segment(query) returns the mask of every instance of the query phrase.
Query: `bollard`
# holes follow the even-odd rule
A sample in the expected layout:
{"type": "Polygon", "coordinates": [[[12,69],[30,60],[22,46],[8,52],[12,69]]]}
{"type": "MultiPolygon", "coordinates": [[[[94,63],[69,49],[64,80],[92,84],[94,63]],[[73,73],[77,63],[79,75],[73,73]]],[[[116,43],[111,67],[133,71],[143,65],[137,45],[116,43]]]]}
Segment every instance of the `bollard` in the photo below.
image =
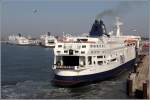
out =
{"type": "Polygon", "coordinates": [[[147,99],[148,98],[147,89],[147,83],[145,81],[143,84],[143,99],[147,99]]]}
{"type": "Polygon", "coordinates": [[[132,92],[133,88],[132,90],[133,86],[133,80],[129,79],[127,79],[127,95],[129,96],[133,96],[133,90],[132,92]]]}

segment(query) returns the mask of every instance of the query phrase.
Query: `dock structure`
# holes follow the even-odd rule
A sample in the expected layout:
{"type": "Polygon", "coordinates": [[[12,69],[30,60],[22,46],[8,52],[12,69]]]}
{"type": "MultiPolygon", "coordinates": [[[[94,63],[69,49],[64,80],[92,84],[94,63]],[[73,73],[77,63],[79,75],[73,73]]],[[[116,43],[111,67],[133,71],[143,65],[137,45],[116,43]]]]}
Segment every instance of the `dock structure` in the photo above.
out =
{"type": "Polygon", "coordinates": [[[127,81],[127,92],[128,96],[134,96],[138,98],[142,98],[145,99],[149,98],[148,91],[149,93],[149,78],[148,80],[149,76],[149,55],[141,54],[143,55],[139,55],[139,56],[138,60],[139,59],[138,63],[134,66],[134,71],[130,73],[128,78],[127,81]]]}

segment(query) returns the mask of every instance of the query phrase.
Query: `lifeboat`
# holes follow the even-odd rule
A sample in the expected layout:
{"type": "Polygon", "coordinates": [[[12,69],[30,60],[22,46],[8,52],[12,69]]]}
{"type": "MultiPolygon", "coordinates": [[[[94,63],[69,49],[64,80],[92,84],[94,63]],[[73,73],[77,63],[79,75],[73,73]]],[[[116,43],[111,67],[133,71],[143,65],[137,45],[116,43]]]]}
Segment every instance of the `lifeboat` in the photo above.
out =
{"type": "Polygon", "coordinates": [[[136,45],[137,44],[137,40],[129,39],[127,40],[125,40],[124,43],[129,46],[130,45],[136,45]]]}
{"type": "Polygon", "coordinates": [[[130,39],[129,41],[129,39],[124,41],[126,43],[136,43],[138,41],[130,39]]]}

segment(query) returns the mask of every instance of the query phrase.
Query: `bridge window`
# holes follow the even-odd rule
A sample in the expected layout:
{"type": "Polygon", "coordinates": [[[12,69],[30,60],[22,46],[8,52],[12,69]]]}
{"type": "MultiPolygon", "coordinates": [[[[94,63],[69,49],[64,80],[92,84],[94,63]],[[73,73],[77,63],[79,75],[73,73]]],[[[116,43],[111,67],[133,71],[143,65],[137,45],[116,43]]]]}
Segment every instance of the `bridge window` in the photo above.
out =
{"type": "Polygon", "coordinates": [[[82,45],[82,48],[86,48],[86,45],[82,45]]]}
{"type": "Polygon", "coordinates": [[[88,39],[77,39],[77,42],[84,42],[88,41],[88,39]]]}

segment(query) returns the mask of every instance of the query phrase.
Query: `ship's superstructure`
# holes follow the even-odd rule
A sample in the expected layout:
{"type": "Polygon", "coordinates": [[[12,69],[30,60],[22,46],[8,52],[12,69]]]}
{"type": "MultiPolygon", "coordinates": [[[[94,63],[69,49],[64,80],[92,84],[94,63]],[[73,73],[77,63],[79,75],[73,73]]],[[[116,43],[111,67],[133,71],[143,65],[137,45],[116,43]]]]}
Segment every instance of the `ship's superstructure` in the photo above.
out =
{"type": "Polygon", "coordinates": [[[43,35],[42,34],[40,38],[41,42],[41,46],[42,45],[46,47],[50,47],[54,48],[55,46],[56,41],[57,42],[56,38],[49,33],[51,32],[46,33],[48,34],[43,35]]]}
{"type": "Polygon", "coordinates": [[[25,45],[29,45],[30,43],[29,39],[23,36],[19,33],[18,35],[10,35],[8,38],[9,41],[7,41],[11,44],[25,45]]]}
{"type": "Polygon", "coordinates": [[[120,35],[120,27],[119,27],[121,24],[118,19],[116,25],[117,26],[117,30],[116,35],[113,35],[107,34],[105,26],[102,20],[95,20],[95,22],[93,25],[88,37],[81,37],[83,36],[77,37],[64,37],[63,40],[57,42],[54,49],[54,64],[53,68],[55,76],[53,81],[57,84],[60,85],[73,85],[82,82],[99,80],[114,76],[121,72],[125,68],[127,68],[134,64],[136,57],[137,51],[139,48],[139,43],[141,39],[140,36],[126,36],[120,35]]]}

